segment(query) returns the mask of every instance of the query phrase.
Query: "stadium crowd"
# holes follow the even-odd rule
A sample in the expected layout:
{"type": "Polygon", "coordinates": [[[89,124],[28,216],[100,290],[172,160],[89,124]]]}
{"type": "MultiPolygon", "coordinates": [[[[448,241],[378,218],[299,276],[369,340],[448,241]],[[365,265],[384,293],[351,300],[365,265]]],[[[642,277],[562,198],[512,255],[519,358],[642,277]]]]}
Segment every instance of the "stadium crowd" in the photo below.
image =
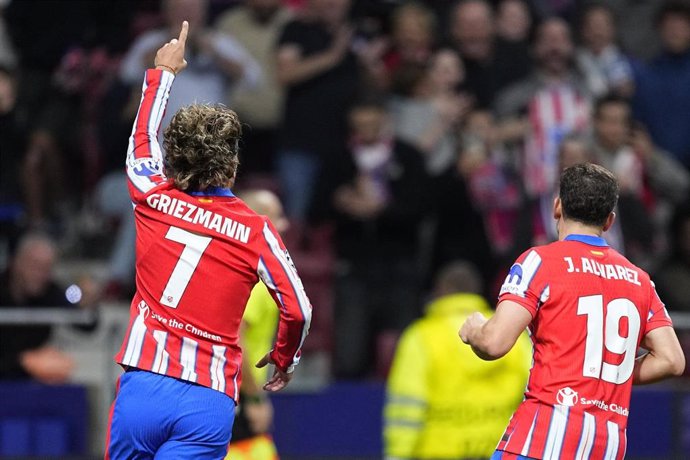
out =
{"type": "Polygon", "coordinates": [[[25,234],[49,236],[61,247],[61,258],[102,258],[108,275],[100,280],[102,297],[128,303],[133,289],[135,235],[123,164],[139,98],[141,79],[159,46],[176,33],[183,18],[190,22],[187,70],[176,78],[163,127],[179,107],[196,102],[222,103],[236,110],[245,126],[236,190],[265,188],[279,193],[291,225],[286,238],[315,306],[315,328],[333,311],[332,332],[321,339],[334,350],[333,373],[339,379],[386,375],[399,333],[422,313],[434,275],[451,261],[467,260],[480,270],[485,297],[493,299],[508,266],[525,248],[556,238],[550,209],[562,167],[588,160],[613,170],[621,183],[618,222],[606,238],[632,261],[654,274],[661,296],[671,311],[690,311],[690,37],[690,3],[682,1],[606,0],[591,3],[573,0],[437,0],[426,2],[359,0],[148,0],[54,1],[0,0],[0,270],[10,271],[15,244],[25,234]]]}

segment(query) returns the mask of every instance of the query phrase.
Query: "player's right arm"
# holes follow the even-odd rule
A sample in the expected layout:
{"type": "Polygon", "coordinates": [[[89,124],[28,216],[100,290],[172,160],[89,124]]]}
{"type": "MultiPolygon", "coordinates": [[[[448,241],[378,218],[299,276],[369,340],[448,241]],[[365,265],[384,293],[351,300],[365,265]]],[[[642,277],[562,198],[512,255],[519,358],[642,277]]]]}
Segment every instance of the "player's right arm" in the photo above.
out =
{"type": "Polygon", "coordinates": [[[673,328],[669,326],[664,326],[652,330],[646,334],[641,343],[641,346],[650,351],[636,360],[633,373],[633,384],[643,384],[652,383],[669,377],[682,375],[685,369],[685,358],[680,344],[673,328]]]}
{"type": "Polygon", "coordinates": [[[161,121],[165,110],[170,91],[175,75],[186,67],[184,52],[188,29],[188,23],[184,21],[179,39],[174,39],[164,45],[158,50],[154,63],[156,69],[150,69],[146,71],[142,97],[128,145],[126,165],[130,195],[135,202],[140,199],[153,188],[166,180],[163,170],[163,162],[162,153],[157,139],[161,121]]]}

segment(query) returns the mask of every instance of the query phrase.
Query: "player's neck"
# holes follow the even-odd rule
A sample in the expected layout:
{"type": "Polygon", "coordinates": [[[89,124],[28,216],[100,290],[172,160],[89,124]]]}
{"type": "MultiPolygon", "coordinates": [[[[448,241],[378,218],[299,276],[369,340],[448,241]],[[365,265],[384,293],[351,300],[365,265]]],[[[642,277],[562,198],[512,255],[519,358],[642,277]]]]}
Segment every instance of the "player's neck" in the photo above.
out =
{"type": "Polygon", "coordinates": [[[577,221],[561,220],[558,227],[559,240],[563,240],[570,235],[585,235],[601,237],[603,232],[602,228],[586,225],[577,221]]]}

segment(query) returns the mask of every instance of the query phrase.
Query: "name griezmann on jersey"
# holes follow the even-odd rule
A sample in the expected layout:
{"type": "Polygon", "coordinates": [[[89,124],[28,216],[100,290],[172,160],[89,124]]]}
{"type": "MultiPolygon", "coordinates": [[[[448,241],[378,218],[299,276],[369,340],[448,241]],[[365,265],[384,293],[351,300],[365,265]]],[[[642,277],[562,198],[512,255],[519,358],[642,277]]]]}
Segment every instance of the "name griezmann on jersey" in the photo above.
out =
{"type": "Polygon", "coordinates": [[[244,243],[248,243],[250,236],[251,228],[234,220],[185,201],[162,194],[152,194],[146,198],[146,203],[152,208],[171,216],[193,224],[198,224],[207,229],[212,230],[220,234],[244,243]]]}

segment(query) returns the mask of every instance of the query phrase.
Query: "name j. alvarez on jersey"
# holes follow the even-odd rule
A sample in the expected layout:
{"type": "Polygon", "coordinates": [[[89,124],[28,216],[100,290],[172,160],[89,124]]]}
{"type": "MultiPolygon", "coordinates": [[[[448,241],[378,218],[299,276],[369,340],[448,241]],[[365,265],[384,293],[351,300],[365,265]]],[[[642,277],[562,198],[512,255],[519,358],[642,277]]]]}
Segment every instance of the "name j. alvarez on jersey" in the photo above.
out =
{"type": "Polygon", "coordinates": [[[636,270],[616,264],[609,264],[601,263],[595,260],[584,257],[581,257],[579,261],[575,260],[571,257],[565,257],[563,258],[567,265],[567,273],[588,273],[606,279],[622,280],[640,286],[639,274],[636,270]]]}
{"type": "Polygon", "coordinates": [[[185,201],[176,198],[172,198],[164,194],[152,194],[145,199],[147,203],[151,208],[187,222],[201,225],[205,228],[239,241],[246,244],[249,240],[251,228],[234,220],[185,201]]]}

